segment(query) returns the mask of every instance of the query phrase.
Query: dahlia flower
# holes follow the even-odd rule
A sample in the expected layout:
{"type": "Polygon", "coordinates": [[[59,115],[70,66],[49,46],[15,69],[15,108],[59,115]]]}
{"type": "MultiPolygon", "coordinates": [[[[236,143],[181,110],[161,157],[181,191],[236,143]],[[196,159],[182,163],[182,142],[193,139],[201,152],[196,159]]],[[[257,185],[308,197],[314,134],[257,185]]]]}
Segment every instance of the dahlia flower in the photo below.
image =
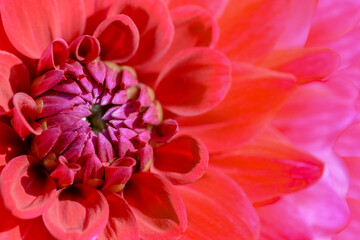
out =
{"type": "MultiPolygon", "coordinates": [[[[343,39],[355,29],[357,18],[327,32],[338,17],[326,19],[326,9],[335,6],[312,0],[301,1],[283,0],[150,0],[71,0],[67,1],[49,0],[5,0],[1,2],[0,53],[1,88],[0,95],[0,196],[0,211],[3,217],[0,227],[0,239],[285,239],[308,239],[327,236],[341,230],[348,220],[347,208],[340,193],[327,185],[313,195],[319,184],[336,179],[322,173],[335,169],[322,159],[328,157],[318,148],[329,148],[337,135],[354,117],[355,109],[348,106],[355,101],[351,87],[341,85],[339,81],[317,82],[336,77],[340,60],[337,39],[343,39]],[[324,224],[314,224],[324,199],[335,199],[335,204],[330,206],[331,213],[339,213],[339,221],[331,221],[323,215],[324,224]],[[326,117],[340,115],[339,123],[335,124],[326,117]],[[314,125],[320,129],[314,136],[307,126],[314,125]],[[305,122],[299,106],[309,115],[305,122]]],[[[353,9],[351,4],[344,4],[343,12],[353,9]]],[[[351,63],[355,57],[350,56],[343,65],[351,63]]]]}

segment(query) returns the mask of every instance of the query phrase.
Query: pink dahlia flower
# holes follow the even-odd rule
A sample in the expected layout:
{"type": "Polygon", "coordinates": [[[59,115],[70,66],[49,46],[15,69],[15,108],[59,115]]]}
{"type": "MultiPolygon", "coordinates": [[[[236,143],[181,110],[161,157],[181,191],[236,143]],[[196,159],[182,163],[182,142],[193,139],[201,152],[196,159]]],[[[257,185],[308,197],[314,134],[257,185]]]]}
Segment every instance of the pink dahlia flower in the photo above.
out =
{"type": "MultiPolygon", "coordinates": [[[[323,89],[324,83],[313,82],[329,77],[338,68],[339,54],[324,47],[325,43],[351,31],[354,26],[350,20],[345,31],[335,28],[334,33],[320,39],[322,22],[313,17],[318,1],[266,0],[209,0],[124,0],[120,1],[72,0],[68,1],[48,0],[7,0],[1,2],[0,55],[0,130],[0,188],[1,194],[0,211],[4,220],[0,226],[0,238],[5,239],[292,239],[313,239],[318,228],[310,221],[315,218],[301,215],[302,211],[313,211],[315,201],[301,205],[309,194],[302,198],[287,194],[307,189],[322,177],[324,164],[312,155],[317,152],[298,143],[309,138],[309,127],[292,133],[294,128],[301,126],[304,114],[293,110],[298,96],[319,104],[309,110],[311,114],[305,123],[321,125],[316,112],[326,106],[320,96],[326,96],[342,111],[340,100],[347,92],[336,83],[323,89]],[[307,86],[315,93],[309,96],[307,86]],[[276,217],[279,211],[284,218],[276,217]],[[320,91],[311,84],[319,85],[320,91]]],[[[324,121],[337,131],[347,125],[354,110],[345,108],[339,125],[324,121]]],[[[320,136],[329,145],[337,133],[323,127],[320,136]]],[[[315,198],[320,200],[339,195],[325,189],[315,198]]],[[[331,233],[343,222],[329,227],[331,233]]]]}

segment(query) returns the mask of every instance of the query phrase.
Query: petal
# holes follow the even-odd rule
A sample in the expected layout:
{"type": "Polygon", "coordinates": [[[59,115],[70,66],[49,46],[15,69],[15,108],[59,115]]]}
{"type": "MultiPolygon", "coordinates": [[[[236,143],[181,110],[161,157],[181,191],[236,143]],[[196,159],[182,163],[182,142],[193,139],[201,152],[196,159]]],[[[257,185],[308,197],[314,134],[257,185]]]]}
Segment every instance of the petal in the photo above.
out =
{"type": "Polygon", "coordinates": [[[260,217],[261,223],[261,235],[260,239],[265,240],[287,240],[291,239],[296,240],[310,240],[314,239],[310,228],[304,220],[298,208],[292,203],[286,199],[282,199],[270,205],[263,206],[258,208],[257,211],[260,217]]]}
{"type": "Polygon", "coordinates": [[[360,169],[360,158],[358,157],[347,157],[343,159],[346,164],[349,175],[350,183],[349,188],[347,193],[347,197],[351,198],[358,199],[360,200],[360,178],[358,173],[360,169]]]}
{"type": "Polygon", "coordinates": [[[134,56],[139,46],[139,32],[137,28],[132,19],[125,15],[121,14],[110,17],[101,23],[96,29],[93,35],[99,40],[101,47],[101,57],[105,60],[113,60],[119,63],[125,62],[134,56]]]}
{"type": "Polygon", "coordinates": [[[228,151],[210,155],[210,163],[218,167],[224,172],[230,176],[241,186],[242,186],[249,197],[252,201],[257,203],[267,201],[288,193],[300,190],[312,184],[321,177],[323,170],[323,164],[313,157],[296,149],[290,145],[279,141],[277,136],[268,134],[260,136],[254,141],[234,151],[228,151]]]}
{"type": "Polygon", "coordinates": [[[21,238],[21,240],[33,240],[35,235],[37,240],[56,240],[49,232],[45,226],[41,217],[37,218],[20,222],[21,238]]]}
{"type": "Polygon", "coordinates": [[[120,239],[135,240],[139,239],[139,233],[137,224],[136,219],[129,206],[125,200],[117,194],[113,193],[106,192],[104,194],[108,202],[110,211],[109,218],[108,222],[103,232],[99,235],[98,240],[115,240],[120,239]]]}
{"type": "Polygon", "coordinates": [[[135,55],[128,64],[132,66],[137,66],[149,64],[158,59],[167,51],[170,46],[174,32],[173,26],[167,6],[163,0],[124,0],[122,1],[118,1],[109,9],[109,16],[117,14],[124,14],[130,17],[137,27],[139,31],[140,37],[139,49],[135,55]]]}
{"type": "Polygon", "coordinates": [[[8,125],[4,123],[0,122],[0,133],[1,131],[0,140],[0,172],[5,164],[11,160],[13,158],[20,155],[25,154],[27,149],[25,144],[21,139],[16,133],[13,128],[8,125]]]}
{"type": "Polygon", "coordinates": [[[296,79],[291,75],[268,70],[238,63],[233,63],[233,78],[231,88],[222,103],[207,113],[195,117],[185,118],[176,118],[180,126],[180,132],[192,135],[201,139],[206,145],[210,152],[224,151],[236,148],[242,145],[247,141],[255,136],[266,125],[277,110],[288,98],[293,91],[296,79]]]}
{"type": "Polygon", "coordinates": [[[69,47],[70,47],[71,55],[79,61],[84,63],[88,63],[91,62],[97,58],[100,54],[100,44],[98,40],[98,39],[88,35],[84,35],[79,37],[72,42],[69,47]]]}
{"type": "Polygon", "coordinates": [[[59,193],[58,197],[47,211],[43,215],[43,220],[47,228],[54,237],[61,239],[77,240],[82,239],[94,239],[103,230],[107,223],[109,214],[109,206],[104,196],[96,189],[85,184],[77,184],[64,189],[59,193]]]}
{"type": "Polygon", "coordinates": [[[341,133],[341,134],[334,145],[333,148],[340,156],[345,157],[360,157],[360,150],[358,146],[358,142],[360,141],[360,123],[355,123],[350,125],[341,133]]]}
{"type": "Polygon", "coordinates": [[[39,58],[47,46],[54,40],[58,38],[62,38],[66,41],[70,42],[76,37],[83,33],[85,26],[85,10],[83,0],[60,1],[52,0],[36,0],[32,2],[30,7],[27,0],[7,0],[2,2],[1,15],[6,33],[10,40],[17,50],[26,56],[32,58],[39,58]]]}
{"type": "Polygon", "coordinates": [[[280,50],[273,52],[258,63],[258,65],[263,67],[272,69],[277,71],[290,73],[294,75],[298,78],[298,82],[302,83],[310,81],[321,80],[328,75],[336,70],[339,65],[340,61],[339,55],[335,52],[325,48],[298,48],[300,49],[280,50]]]}
{"type": "Polygon", "coordinates": [[[136,217],[139,226],[140,236],[143,240],[154,239],[160,239],[164,240],[169,239],[174,239],[180,236],[185,231],[187,219],[185,207],[180,195],[172,185],[172,184],[162,177],[152,173],[146,172],[141,172],[134,175],[127,184],[124,190],[124,196],[136,217]]]}
{"type": "Polygon", "coordinates": [[[257,239],[260,227],[258,217],[251,203],[242,190],[236,183],[219,171],[210,168],[202,178],[194,183],[179,188],[182,196],[185,202],[188,214],[188,226],[182,238],[183,240],[202,239],[214,240],[223,239],[237,239],[242,240],[257,239]]]}
{"type": "Polygon", "coordinates": [[[15,92],[28,92],[30,84],[30,77],[27,69],[20,59],[19,59],[14,55],[0,50],[0,80],[1,84],[0,99],[0,112],[5,111],[9,111],[11,104],[11,100],[15,92]]]}
{"type": "Polygon", "coordinates": [[[356,199],[347,199],[347,202],[350,208],[351,213],[351,217],[349,225],[343,231],[339,233],[334,237],[331,239],[336,240],[345,240],[343,239],[350,240],[357,240],[360,235],[360,231],[359,227],[360,221],[360,200],[356,199]]]}
{"type": "Polygon", "coordinates": [[[19,223],[21,220],[17,218],[12,215],[10,210],[5,207],[4,203],[3,198],[0,194],[0,214],[2,218],[2,219],[6,219],[6,221],[2,221],[0,225],[0,238],[3,239],[8,240],[17,239],[21,239],[21,235],[19,227],[19,223]]]}
{"type": "Polygon", "coordinates": [[[42,73],[47,70],[58,68],[68,60],[69,54],[68,44],[62,39],[56,39],[48,46],[42,54],[39,60],[38,67],[38,73],[42,73]]]}
{"type": "Polygon", "coordinates": [[[1,174],[0,179],[1,192],[5,201],[5,205],[10,209],[13,215],[23,219],[30,219],[41,215],[49,208],[56,196],[56,186],[53,180],[49,176],[44,168],[38,164],[32,164],[38,161],[32,156],[23,155],[13,159],[6,165],[1,174]]]}
{"type": "Polygon", "coordinates": [[[307,45],[310,46],[320,45],[323,43],[338,37],[348,32],[358,24],[360,19],[360,14],[359,10],[360,6],[360,0],[322,0],[324,1],[319,1],[319,3],[312,21],[313,21],[310,32],[308,38],[307,45]]]}
{"type": "Polygon", "coordinates": [[[269,0],[245,1],[231,0],[218,22],[221,30],[220,38],[217,46],[220,50],[224,51],[230,58],[243,61],[253,62],[266,55],[273,48],[281,34],[286,23],[287,12],[292,1],[286,0],[269,0]]]}
{"type": "Polygon", "coordinates": [[[181,52],[173,57],[163,69],[159,76],[155,85],[155,91],[158,99],[163,105],[167,109],[176,114],[186,116],[194,116],[208,111],[220,103],[224,98],[231,84],[230,69],[230,64],[225,56],[220,52],[206,48],[192,48],[181,52]]]}
{"type": "Polygon", "coordinates": [[[209,11],[214,17],[218,18],[223,12],[229,1],[230,0],[210,0],[206,1],[200,0],[170,0],[169,3],[169,8],[173,9],[174,8],[188,4],[192,4],[197,5],[209,11]]]}
{"type": "Polygon", "coordinates": [[[179,184],[181,185],[193,182],[202,177],[208,165],[209,154],[204,144],[198,140],[188,135],[183,135],[177,137],[168,143],[162,145],[154,150],[154,171],[164,176],[174,184],[179,184]]]}

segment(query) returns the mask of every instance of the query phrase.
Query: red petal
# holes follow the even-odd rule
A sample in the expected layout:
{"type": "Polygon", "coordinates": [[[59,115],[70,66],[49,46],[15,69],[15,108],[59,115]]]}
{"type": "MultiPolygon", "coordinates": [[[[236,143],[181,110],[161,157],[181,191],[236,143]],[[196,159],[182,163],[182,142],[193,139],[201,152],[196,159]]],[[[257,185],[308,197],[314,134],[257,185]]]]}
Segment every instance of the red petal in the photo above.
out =
{"type": "Polygon", "coordinates": [[[214,16],[217,18],[218,17],[222,14],[229,1],[230,0],[209,0],[205,1],[201,0],[170,0],[169,3],[169,8],[174,8],[185,5],[190,4],[198,5],[207,10],[214,16]]]}
{"type": "Polygon", "coordinates": [[[16,93],[13,98],[13,103],[14,105],[12,123],[14,129],[22,139],[24,139],[31,134],[40,135],[42,131],[41,125],[39,123],[35,122],[37,113],[37,106],[34,100],[28,95],[24,93],[16,93]]]}
{"type": "Polygon", "coordinates": [[[298,208],[293,204],[288,201],[281,199],[281,200],[269,205],[263,206],[257,209],[261,222],[261,235],[260,239],[265,240],[287,240],[291,239],[296,240],[310,240],[314,239],[311,230],[304,220],[298,208]]]}
{"type": "Polygon", "coordinates": [[[68,60],[69,55],[69,51],[67,43],[62,39],[56,39],[48,46],[42,54],[39,61],[38,66],[38,73],[42,73],[46,70],[48,70],[58,68],[68,60]]]}
{"type": "Polygon", "coordinates": [[[221,30],[218,48],[227,53],[227,55],[234,59],[243,61],[252,62],[266,55],[273,48],[281,34],[286,23],[286,17],[288,13],[289,6],[292,1],[286,0],[269,0],[245,1],[231,0],[218,22],[221,30]]]}
{"type": "Polygon", "coordinates": [[[0,194],[0,214],[2,218],[3,219],[7,221],[2,221],[0,225],[0,239],[9,240],[17,239],[21,239],[21,235],[19,227],[19,223],[21,220],[13,216],[9,210],[5,207],[3,200],[3,198],[0,194]]]}
{"type": "Polygon", "coordinates": [[[339,65],[340,61],[339,55],[335,52],[325,48],[303,48],[299,49],[281,50],[273,52],[260,62],[259,65],[263,67],[272,69],[278,71],[290,73],[296,76],[301,83],[310,81],[321,80],[328,75],[336,70],[339,65]]]}
{"type": "Polygon", "coordinates": [[[231,84],[230,69],[230,64],[225,56],[220,52],[206,48],[192,48],[181,52],[172,58],[164,68],[160,74],[155,85],[155,90],[157,95],[157,99],[170,111],[179,115],[190,116],[198,115],[208,111],[220,103],[224,98],[231,84]]]}
{"type": "Polygon", "coordinates": [[[109,15],[122,14],[128,15],[138,28],[140,35],[139,49],[135,55],[128,64],[134,66],[145,65],[157,60],[167,51],[170,46],[173,36],[174,30],[168,9],[163,0],[121,0],[123,1],[118,1],[113,5],[109,11],[109,15]]]}
{"type": "Polygon", "coordinates": [[[127,184],[124,190],[124,195],[126,200],[129,204],[137,220],[139,226],[140,236],[143,240],[154,239],[160,239],[164,240],[169,239],[174,239],[180,236],[185,231],[187,219],[185,207],[179,193],[175,189],[170,182],[160,176],[147,172],[141,172],[134,175],[127,184]]]}
{"type": "Polygon", "coordinates": [[[287,193],[293,192],[306,187],[313,183],[321,177],[323,170],[323,164],[313,157],[296,149],[289,145],[279,141],[277,136],[267,135],[263,135],[253,142],[237,150],[230,152],[224,152],[210,155],[210,163],[217,166],[224,172],[232,177],[237,183],[243,187],[245,191],[253,202],[260,202],[267,201],[287,193]]]}
{"type": "Polygon", "coordinates": [[[242,240],[257,239],[259,228],[259,219],[252,205],[240,187],[233,181],[222,173],[211,168],[209,168],[203,178],[193,183],[180,188],[181,194],[185,202],[188,214],[188,226],[184,234],[182,239],[186,240],[201,239],[213,240],[224,239],[237,239],[242,240]]]}
{"type": "Polygon", "coordinates": [[[11,100],[15,92],[29,92],[30,83],[30,79],[28,71],[26,67],[21,60],[16,57],[16,56],[6,52],[0,50],[0,81],[1,85],[0,98],[0,113],[5,110],[5,111],[9,111],[11,104],[11,100]]]}
{"type": "Polygon", "coordinates": [[[36,240],[56,240],[49,232],[45,226],[43,221],[41,217],[25,221],[20,222],[21,236],[21,240],[33,240],[35,235],[36,236],[36,240]]]}
{"type": "Polygon", "coordinates": [[[137,50],[139,46],[139,33],[137,28],[132,19],[125,15],[117,15],[108,18],[99,25],[95,31],[93,35],[99,40],[101,47],[101,57],[105,60],[113,60],[117,62],[122,63],[128,60],[133,57],[137,50]]]}
{"type": "Polygon", "coordinates": [[[99,235],[98,240],[116,240],[120,239],[135,240],[139,239],[139,233],[137,224],[136,219],[129,206],[125,200],[117,194],[113,193],[108,193],[104,193],[109,205],[110,211],[109,219],[107,224],[103,232],[99,235]]]}
{"type": "Polygon", "coordinates": [[[76,58],[79,62],[87,63],[91,62],[97,58],[100,54],[100,45],[99,40],[91,36],[85,35],[79,37],[73,41],[70,45],[70,49],[72,56],[76,58]]]}
{"type": "Polygon", "coordinates": [[[199,138],[205,143],[210,152],[226,151],[227,150],[237,148],[253,137],[268,123],[270,119],[277,110],[288,98],[295,86],[295,79],[292,75],[271,71],[242,64],[233,64],[233,79],[231,87],[223,102],[207,113],[194,117],[177,119],[182,133],[190,134],[199,138]]]}
{"type": "Polygon", "coordinates": [[[27,149],[25,144],[21,139],[16,133],[13,128],[8,125],[4,123],[0,122],[0,133],[1,131],[0,138],[0,172],[5,164],[13,158],[20,155],[25,154],[27,149]]]}
{"type": "Polygon", "coordinates": [[[20,218],[29,219],[39,216],[49,208],[56,196],[56,186],[53,180],[48,175],[45,169],[41,165],[35,164],[37,160],[33,157],[23,155],[11,160],[4,168],[0,177],[1,192],[7,207],[11,210],[12,214],[20,218]]]}
{"type": "Polygon", "coordinates": [[[171,141],[159,147],[154,149],[154,161],[153,170],[164,176],[174,184],[187,184],[195,181],[203,176],[208,165],[209,154],[206,147],[203,143],[196,139],[186,135],[182,135],[177,137],[171,141]]]}
{"type": "Polygon", "coordinates": [[[338,37],[348,32],[358,24],[360,19],[360,14],[359,10],[360,6],[360,1],[358,0],[349,1],[337,0],[332,0],[330,1],[319,1],[319,3],[314,16],[312,20],[312,24],[308,39],[307,45],[311,46],[318,45],[338,37]]]}
{"type": "Polygon", "coordinates": [[[30,6],[28,1],[24,0],[7,0],[2,3],[1,15],[6,33],[13,45],[23,54],[31,58],[39,58],[47,46],[54,40],[58,38],[62,38],[66,41],[70,41],[83,33],[85,25],[85,10],[83,0],[60,1],[52,0],[38,0],[32,1],[30,6]]]}
{"type": "Polygon", "coordinates": [[[351,213],[351,217],[349,225],[341,232],[331,239],[336,240],[357,240],[360,235],[360,231],[359,227],[360,221],[360,200],[356,199],[347,199],[347,202],[350,208],[351,213]]]}
{"type": "Polygon", "coordinates": [[[59,194],[57,199],[53,203],[49,209],[43,215],[44,222],[47,228],[54,237],[61,239],[77,240],[82,239],[95,239],[105,227],[107,223],[109,214],[109,206],[104,196],[96,189],[84,184],[76,184],[68,188],[64,188],[59,194]]]}

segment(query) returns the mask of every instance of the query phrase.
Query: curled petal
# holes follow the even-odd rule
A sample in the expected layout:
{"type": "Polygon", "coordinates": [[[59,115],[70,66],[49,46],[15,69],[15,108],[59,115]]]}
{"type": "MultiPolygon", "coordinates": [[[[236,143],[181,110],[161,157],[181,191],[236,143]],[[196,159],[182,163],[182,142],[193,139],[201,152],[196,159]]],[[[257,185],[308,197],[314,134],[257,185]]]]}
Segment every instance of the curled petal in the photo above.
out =
{"type": "Polygon", "coordinates": [[[1,192],[7,207],[13,214],[19,218],[26,219],[34,218],[44,213],[51,205],[56,197],[56,186],[53,180],[49,176],[44,168],[40,164],[36,164],[37,160],[31,156],[23,155],[13,159],[6,165],[1,174],[0,179],[1,192]]]}
{"type": "Polygon", "coordinates": [[[116,240],[120,239],[135,240],[139,240],[139,232],[137,224],[136,219],[129,206],[125,200],[117,194],[114,193],[104,192],[104,194],[109,205],[110,213],[108,222],[105,228],[102,233],[98,236],[97,240],[116,240]]]}
{"type": "Polygon", "coordinates": [[[109,206],[104,196],[96,189],[84,184],[76,184],[64,189],[59,192],[58,197],[47,211],[43,215],[43,220],[47,228],[53,236],[59,239],[93,239],[98,235],[99,235],[106,225],[109,217],[109,206]]]}
{"type": "Polygon", "coordinates": [[[180,192],[185,202],[188,214],[188,226],[182,238],[183,240],[204,239],[214,240],[223,239],[237,239],[241,240],[258,239],[258,235],[260,226],[258,217],[251,203],[241,188],[230,178],[220,171],[210,167],[206,172],[204,177],[193,183],[188,185],[179,187],[180,192]]]}
{"type": "Polygon", "coordinates": [[[117,62],[122,63],[130,59],[136,52],[139,46],[139,32],[137,28],[132,19],[125,15],[121,14],[110,17],[104,21],[98,26],[93,35],[98,39],[101,46],[101,57],[105,60],[113,60],[117,62]]]}
{"type": "Polygon", "coordinates": [[[52,127],[54,128],[49,128],[45,130],[40,134],[42,135],[35,136],[32,142],[31,149],[31,153],[39,159],[41,159],[47,154],[48,154],[58,140],[59,136],[61,135],[61,131],[59,127],[52,127]]]}
{"type": "Polygon", "coordinates": [[[1,15],[6,33],[14,47],[27,57],[38,59],[49,44],[54,40],[58,38],[62,38],[66,41],[71,41],[77,36],[81,35],[85,27],[85,12],[83,0],[60,1],[52,0],[38,0],[32,1],[30,6],[28,1],[24,0],[7,0],[2,2],[1,15]]]}
{"type": "Polygon", "coordinates": [[[76,173],[81,169],[80,165],[73,163],[68,163],[66,159],[62,156],[60,156],[58,160],[58,165],[55,169],[50,175],[55,181],[57,185],[58,188],[62,188],[67,187],[72,184],[73,184],[75,177],[76,173]]]}
{"type": "Polygon", "coordinates": [[[44,72],[46,70],[54,69],[65,63],[68,59],[69,55],[69,51],[67,43],[62,39],[57,39],[52,42],[45,50],[42,54],[39,60],[37,71],[40,73],[44,72]]]}
{"type": "Polygon", "coordinates": [[[196,139],[186,135],[182,135],[163,145],[155,149],[154,154],[154,170],[160,174],[164,176],[174,184],[187,184],[193,182],[203,176],[208,165],[209,154],[206,147],[203,143],[196,139]]]}
{"type": "Polygon", "coordinates": [[[125,157],[114,161],[110,166],[104,166],[105,177],[104,184],[101,189],[114,192],[118,192],[123,189],[126,183],[130,178],[132,174],[133,170],[133,168],[136,164],[136,163],[135,159],[129,157],[125,157]]]}
{"type": "Polygon", "coordinates": [[[98,40],[94,37],[88,35],[84,35],[79,37],[73,41],[70,45],[70,50],[72,57],[74,57],[79,61],[84,63],[88,63],[93,61],[94,60],[100,55],[100,44],[98,40]]]}
{"type": "Polygon", "coordinates": [[[162,103],[164,107],[176,114],[186,116],[194,116],[208,111],[220,103],[224,98],[229,89],[231,83],[230,68],[230,64],[227,58],[221,53],[215,50],[204,48],[192,48],[181,52],[172,58],[164,68],[160,74],[155,85],[155,90],[158,100],[162,103]]]}
{"type": "Polygon", "coordinates": [[[150,64],[160,58],[169,48],[174,34],[174,29],[167,6],[163,0],[124,0],[122,1],[118,1],[113,4],[109,11],[109,15],[124,14],[131,18],[131,19],[135,24],[139,32],[140,36],[139,48],[134,57],[130,60],[129,65],[136,66],[150,64]]]}
{"type": "Polygon", "coordinates": [[[174,239],[180,236],[185,231],[187,219],[185,207],[180,195],[172,185],[172,184],[165,179],[155,174],[147,172],[141,172],[134,175],[127,184],[124,190],[124,196],[136,217],[139,227],[140,237],[145,240],[154,239],[174,239]]]}
{"type": "Polygon", "coordinates": [[[315,158],[294,148],[290,145],[278,141],[279,136],[267,135],[262,135],[252,143],[250,143],[239,149],[234,151],[229,151],[210,155],[210,162],[214,165],[220,167],[224,172],[232,177],[238,184],[242,186],[252,201],[257,203],[267,201],[276,198],[286,193],[293,192],[306,187],[314,183],[322,176],[323,170],[323,164],[315,158]]]}
{"type": "Polygon", "coordinates": [[[1,85],[0,98],[0,114],[4,111],[9,111],[11,107],[11,100],[15,92],[28,92],[30,84],[30,78],[29,73],[26,67],[21,60],[16,57],[16,56],[6,52],[0,50],[0,81],[1,85]]]}
{"type": "Polygon", "coordinates": [[[152,138],[158,142],[166,142],[169,140],[178,132],[179,128],[177,121],[176,121],[172,119],[165,119],[160,125],[156,126],[152,132],[152,138]]]}
{"type": "Polygon", "coordinates": [[[51,70],[42,75],[38,77],[32,82],[31,87],[31,95],[32,97],[36,97],[40,95],[50,89],[54,87],[62,81],[65,80],[64,71],[60,70],[51,70]]]}
{"type": "Polygon", "coordinates": [[[37,106],[34,100],[28,95],[24,93],[16,93],[13,98],[13,102],[14,106],[13,113],[12,123],[15,130],[22,139],[24,139],[31,134],[40,135],[42,131],[41,125],[35,121],[37,113],[37,106]]]}

